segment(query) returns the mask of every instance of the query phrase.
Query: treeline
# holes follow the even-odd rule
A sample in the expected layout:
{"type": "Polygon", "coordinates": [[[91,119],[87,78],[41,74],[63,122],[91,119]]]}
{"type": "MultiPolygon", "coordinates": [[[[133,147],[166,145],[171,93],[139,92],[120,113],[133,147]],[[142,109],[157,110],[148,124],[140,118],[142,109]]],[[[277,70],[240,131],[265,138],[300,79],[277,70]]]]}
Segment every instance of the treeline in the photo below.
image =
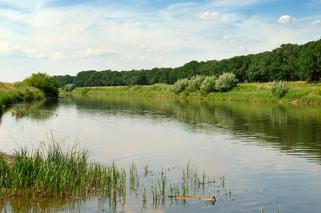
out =
{"type": "Polygon", "coordinates": [[[261,82],[278,81],[282,80],[287,81],[295,81],[299,80],[310,81],[319,81],[321,77],[321,40],[307,43],[303,45],[291,44],[285,44],[274,50],[261,53],[235,57],[218,61],[214,60],[203,62],[192,61],[180,67],[174,68],[154,68],[150,70],[114,71],[109,70],[103,71],[83,71],[74,76],[67,75],[54,77],[57,83],[60,87],[72,83],[78,86],[109,86],[132,85],[148,85],[158,83],[174,84],[177,80],[184,78],[190,78],[197,75],[214,75],[218,76],[224,73],[229,72],[233,73],[240,82],[261,82]]]}

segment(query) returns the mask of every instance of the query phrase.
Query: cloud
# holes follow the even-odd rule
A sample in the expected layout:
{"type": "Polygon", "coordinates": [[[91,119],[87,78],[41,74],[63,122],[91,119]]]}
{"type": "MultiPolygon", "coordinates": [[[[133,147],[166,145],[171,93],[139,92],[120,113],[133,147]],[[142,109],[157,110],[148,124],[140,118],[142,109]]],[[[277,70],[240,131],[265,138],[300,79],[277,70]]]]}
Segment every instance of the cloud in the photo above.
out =
{"type": "Polygon", "coordinates": [[[294,21],[294,20],[291,16],[287,15],[282,15],[278,20],[279,23],[284,24],[288,24],[294,21]]]}
{"type": "Polygon", "coordinates": [[[62,60],[64,57],[62,53],[57,51],[58,52],[56,52],[53,54],[52,55],[50,58],[50,60],[55,61],[62,60]]]}
{"type": "Polygon", "coordinates": [[[0,44],[0,56],[5,56],[10,54],[11,53],[12,53],[18,49],[17,46],[9,44],[10,43],[3,42],[1,43],[0,44]]]}
{"type": "Polygon", "coordinates": [[[92,57],[99,56],[116,55],[117,53],[117,52],[112,50],[108,50],[101,48],[88,48],[86,49],[82,52],[80,53],[80,57],[92,57]]]}
{"type": "Polygon", "coordinates": [[[321,20],[319,19],[313,21],[312,20],[311,25],[317,26],[315,25],[320,25],[321,24],[321,20]]]}
{"type": "Polygon", "coordinates": [[[231,22],[235,21],[239,19],[239,16],[237,14],[233,13],[228,13],[210,12],[206,11],[200,15],[200,19],[205,20],[210,20],[218,22],[231,22]]]}
{"type": "MultiPolygon", "coordinates": [[[[50,74],[74,74],[81,70],[99,69],[126,70],[159,67],[179,66],[191,60],[201,60],[220,59],[242,54],[254,53],[272,49],[283,43],[293,42],[300,43],[319,38],[321,33],[321,29],[315,26],[319,24],[320,17],[314,14],[295,20],[295,24],[288,25],[285,27],[274,20],[275,14],[264,15],[255,10],[257,5],[270,1],[264,0],[209,0],[181,3],[177,0],[172,3],[158,3],[166,6],[155,8],[132,8],[127,5],[123,5],[90,3],[61,5],[53,4],[45,4],[53,0],[5,0],[8,4],[12,3],[25,10],[0,9],[0,56],[9,60],[0,64],[0,71],[5,81],[11,80],[10,73],[16,72],[28,75],[36,70],[41,70],[50,74]],[[279,32],[271,37],[270,32],[279,32]],[[247,13],[251,8],[255,13],[247,13]]],[[[281,23],[289,23],[294,20],[291,16],[287,18],[280,18],[281,23]]]]}
{"type": "Polygon", "coordinates": [[[217,7],[242,7],[254,4],[259,2],[263,0],[215,0],[217,1],[213,1],[213,5],[215,5],[217,7]]]}

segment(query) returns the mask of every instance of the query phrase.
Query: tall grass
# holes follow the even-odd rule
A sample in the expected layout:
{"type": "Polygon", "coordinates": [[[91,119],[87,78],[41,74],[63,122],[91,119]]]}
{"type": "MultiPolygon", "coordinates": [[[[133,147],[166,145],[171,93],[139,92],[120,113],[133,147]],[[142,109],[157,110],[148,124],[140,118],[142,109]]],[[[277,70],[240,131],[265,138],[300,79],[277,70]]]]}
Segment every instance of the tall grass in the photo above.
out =
{"type": "Polygon", "coordinates": [[[35,100],[44,99],[44,94],[38,89],[28,86],[16,85],[5,83],[1,83],[0,81],[0,112],[10,105],[13,104],[24,101],[28,102],[31,101],[35,100]]]}
{"type": "Polygon", "coordinates": [[[215,186],[219,196],[222,190],[222,195],[231,197],[231,193],[225,189],[225,176],[221,177],[221,183],[216,187],[205,172],[198,174],[197,169],[192,169],[189,161],[182,171],[182,176],[176,181],[169,178],[164,169],[156,176],[140,176],[135,164],[131,163],[128,173],[123,169],[119,169],[114,162],[108,165],[99,164],[89,160],[87,152],[79,150],[76,145],[66,151],[61,147],[59,141],[54,140],[50,145],[44,145],[40,148],[30,152],[22,148],[15,152],[13,156],[14,160],[9,162],[0,153],[0,194],[4,195],[11,198],[14,195],[25,197],[58,198],[85,198],[93,196],[97,196],[100,200],[107,198],[111,209],[116,210],[118,207],[118,203],[125,205],[127,195],[127,189],[129,189],[131,195],[140,196],[142,200],[142,208],[146,208],[147,204],[148,196],[151,196],[152,206],[157,209],[160,204],[165,207],[166,198],[175,199],[186,201],[183,196],[190,197],[191,188],[195,196],[200,194],[199,188],[203,188],[203,195],[205,195],[204,187],[210,190],[208,196],[213,196],[212,192],[215,186]],[[174,184],[168,184],[168,181],[174,181],[174,184]],[[146,180],[140,184],[141,179],[146,180]]]}
{"type": "Polygon", "coordinates": [[[29,154],[25,149],[21,149],[15,152],[13,164],[9,166],[7,162],[4,160],[2,155],[0,155],[0,190],[9,194],[19,195],[20,194],[24,195],[28,194],[44,196],[73,196],[84,195],[91,192],[105,192],[109,194],[117,192],[121,195],[126,194],[126,176],[124,171],[117,168],[114,163],[109,166],[105,166],[100,164],[89,161],[87,152],[79,150],[75,147],[67,151],[63,151],[59,144],[54,142],[50,145],[36,150],[29,154]]]}

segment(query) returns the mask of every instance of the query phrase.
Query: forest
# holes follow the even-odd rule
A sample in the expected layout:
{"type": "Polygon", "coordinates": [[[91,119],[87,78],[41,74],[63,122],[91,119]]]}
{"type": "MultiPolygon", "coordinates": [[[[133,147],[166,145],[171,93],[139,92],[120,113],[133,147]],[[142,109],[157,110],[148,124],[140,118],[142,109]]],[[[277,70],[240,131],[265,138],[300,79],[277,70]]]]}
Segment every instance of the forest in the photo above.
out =
{"type": "Polygon", "coordinates": [[[182,66],[174,68],[156,68],[143,70],[121,71],[111,71],[113,70],[97,71],[93,70],[80,72],[75,76],[66,75],[54,76],[54,78],[59,87],[72,83],[79,87],[89,86],[114,86],[137,85],[149,85],[157,83],[162,83],[173,84],[178,80],[184,78],[190,78],[196,75],[220,75],[227,72],[234,73],[239,82],[267,82],[284,80],[285,81],[304,81],[315,82],[320,80],[321,76],[321,39],[316,41],[312,41],[302,45],[294,44],[284,44],[273,50],[260,53],[243,56],[237,56],[232,58],[221,60],[213,60],[202,62],[192,61],[182,66]]]}

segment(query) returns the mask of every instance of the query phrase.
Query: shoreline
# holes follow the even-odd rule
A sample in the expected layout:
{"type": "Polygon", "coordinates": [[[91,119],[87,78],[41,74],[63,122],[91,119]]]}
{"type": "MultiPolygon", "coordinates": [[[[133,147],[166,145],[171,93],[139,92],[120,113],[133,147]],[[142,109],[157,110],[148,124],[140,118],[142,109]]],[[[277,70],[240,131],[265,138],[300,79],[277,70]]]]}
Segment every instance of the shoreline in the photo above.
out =
{"type": "Polygon", "coordinates": [[[123,96],[134,97],[163,98],[194,100],[216,101],[233,102],[263,103],[308,106],[321,106],[321,83],[293,82],[289,82],[289,92],[284,97],[280,98],[273,96],[271,92],[271,87],[272,83],[242,83],[240,84],[232,90],[224,93],[216,92],[205,95],[198,91],[190,93],[185,91],[178,95],[172,91],[172,85],[165,84],[143,85],[130,86],[94,87],[79,87],[75,89],[70,93],[66,93],[62,92],[61,95],[66,95],[70,94],[74,96],[84,96],[82,97],[91,96],[95,97],[98,96],[123,96]]]}

